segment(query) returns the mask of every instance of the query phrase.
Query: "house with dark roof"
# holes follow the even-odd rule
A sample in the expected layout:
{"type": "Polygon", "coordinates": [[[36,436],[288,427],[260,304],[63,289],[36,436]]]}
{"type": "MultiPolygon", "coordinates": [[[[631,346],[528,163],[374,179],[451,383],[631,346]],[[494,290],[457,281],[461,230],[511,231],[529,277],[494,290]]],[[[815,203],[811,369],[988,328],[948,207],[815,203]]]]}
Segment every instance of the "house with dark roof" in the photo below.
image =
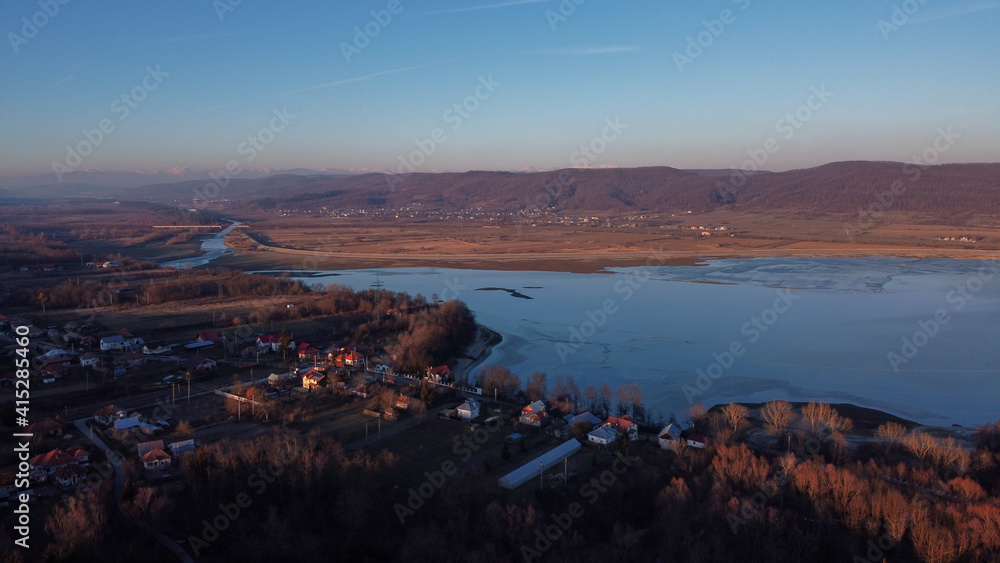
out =
{"type": "Polygon", "coordinates": [[[619,435],[617,431],[609,425],[606,424],[592,430],[592,431],[587,434],[588,440],[592,443],[599,445],[607,445],[618,439],[619,435]]]}
{"type": "Polygon", "coordinates": [[[62,467],[56,471],[53,475],[57,483],[63,487],[69,487],[85,480],[87,475],[87,470],[77,463],[72,463],[62,467]]]}
{"type": "Polygon", "coordinates": [[[681,438],[681,432],[680,427],[676,424],[672,423],[669,424],[660,431],[658,435],[658,440],[659,444],[662,449],[670,449],[677,446],[680,442],[681,438]]]}
{"type": "Polygon", "coordinates": [[[100,424],[105,426],[109,426],[115,422],[113,421],[125,418],[127,413],[123,410],[119,409],[112,404],[100,409],[94,413],[94,420],[100,424]]]}
{"type": "Polygon", "coordinates": [[[64,423],[61,418],[57,416],[57,419],[47,418],[39,422],[32,424],[27,427],[27,431],[36,435],[49,436],[61,436],[63,432],[64,423]]]}

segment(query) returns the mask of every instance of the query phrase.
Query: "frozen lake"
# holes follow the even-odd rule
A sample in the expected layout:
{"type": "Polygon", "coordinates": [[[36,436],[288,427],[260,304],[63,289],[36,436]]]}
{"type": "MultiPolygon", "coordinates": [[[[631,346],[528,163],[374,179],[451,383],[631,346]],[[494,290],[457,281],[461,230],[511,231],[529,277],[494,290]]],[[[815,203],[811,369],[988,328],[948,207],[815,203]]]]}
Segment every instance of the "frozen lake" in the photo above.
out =
{"type": "Polygon", "coordinates": [[[939,259],[867,258],[715,259],[702,266],[618,268],[609,273],[588,274],[407,268],[298,273],[307,283],[340,284],[363,290],[374,283],[376,271],[387,290],[464,300],[480,322],[505,336],[485,365],[504,364],[525,379],[533,370],[547,371],[550,386],[558,375],[573,374],[581,389],[587,384],[636,382],[643,390],[648,409],[679,416],[693,401],[711,405],[732,401],[817,400],[852,403],[886,411],[927,424],[975,425],[1000,418],[1000,262],[939,259]]]}

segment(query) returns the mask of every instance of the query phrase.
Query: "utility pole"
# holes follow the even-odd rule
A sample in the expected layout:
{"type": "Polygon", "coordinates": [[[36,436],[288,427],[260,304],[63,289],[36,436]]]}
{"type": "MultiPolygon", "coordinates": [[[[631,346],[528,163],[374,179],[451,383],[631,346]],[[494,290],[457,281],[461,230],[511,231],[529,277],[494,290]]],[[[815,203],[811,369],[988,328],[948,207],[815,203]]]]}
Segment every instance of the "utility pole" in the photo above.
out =
{"type": "Polygon", "coordinates": [[[544,465],[542,461],[539,461],[540,472],[539,477],[540,475],[540,491],[543,490],[544,486],[543,481],[544,469],[544,465]]]}
{"type": "Polygon", "coordinates": [[[376,321],[380,321],[382,317],[382,313],[379,307],[381,299],[381,289],[384,285],[379,279],[379,274],[380,273],[376,272],[376,282],[370,286],[375,289],[375,294],[374,301],[375,317],[376,321]]]}

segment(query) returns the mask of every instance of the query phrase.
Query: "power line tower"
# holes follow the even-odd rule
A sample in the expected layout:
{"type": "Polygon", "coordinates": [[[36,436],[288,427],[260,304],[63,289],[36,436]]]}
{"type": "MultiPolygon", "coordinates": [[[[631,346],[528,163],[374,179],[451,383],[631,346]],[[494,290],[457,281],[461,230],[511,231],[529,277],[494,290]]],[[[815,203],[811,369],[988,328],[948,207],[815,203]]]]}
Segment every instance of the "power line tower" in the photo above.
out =
{"type": "Polygon", "coordinates": [[[376,321],[381,321],[382,316],[382,312],[379,306],[381,301],[381,289],[384,285],[379,279],[379,273],[375,272],[376,279],[375,283],[369,286],[375,290],[374,306],[374,314],[376,321]]]}

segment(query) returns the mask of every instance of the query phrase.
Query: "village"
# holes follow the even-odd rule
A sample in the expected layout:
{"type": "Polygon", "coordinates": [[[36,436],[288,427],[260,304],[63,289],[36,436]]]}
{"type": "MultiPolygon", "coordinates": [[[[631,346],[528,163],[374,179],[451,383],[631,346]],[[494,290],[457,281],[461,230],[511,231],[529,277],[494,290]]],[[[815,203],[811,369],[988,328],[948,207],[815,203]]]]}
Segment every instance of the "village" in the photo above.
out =
{"type": "MultiPolygon", "coordinates": [[[[448,365],[429,366],[423,374],[397,374],[386,351],[363,345],[334,347],[298,342],[288,333],[256,334],[237,343],[237,335],[221,336],[217,330],[198,331],[189,342],[153,343],[125,331],[101,336],[92,327],[71,325],[43,330],[23,318],[6,318],[0,321],[0,338],[9,338],[12,326],[24,325],[39,344],[34,370],[42,391],[57,391],[63,383],[90,393],[90,388],[115,390],[117,382],[139,385],[136,394],[121,401],[129,407],[107,403],[86,415],[68,419],[54,412],[25,429],[34,436],[30,463],[31,497],[54,499],[92,487],[105,477],[153,484],[166,494],[183,494],[185,458],[195,454],[201,444],[258,433],[274,423],[309,431],[323,429],[353,450],[382,444],[382,438],[409,433],[423,435],[425,418],[433,433],[457,439],[488,424],[505,430],[478,448],[476,463],[499,476],[492,482],[511,490],[558,466],[585,447],[601,452],[614,451],[626,442],[648,441],[663,449],[704,448],[710,438],[674,422],[655,433],[641,432],[638,422],[629,414],[596,416],[586,409],[553,409],[540,398],[518,405],[515,399],[524,393],[484,396],[483,388],[458,382],[448,365]],[[511,445],[524,455],[530,446],[532,461],[512,460],[511,445]]],[[[0,504],[14,491],[16,468],[0,468],[0,504]]],[[[404,313],[391,308],[386,314],[396,317],[404,313]]],[[[2,386],[12,387],[9,377],[2,386]]]]}

